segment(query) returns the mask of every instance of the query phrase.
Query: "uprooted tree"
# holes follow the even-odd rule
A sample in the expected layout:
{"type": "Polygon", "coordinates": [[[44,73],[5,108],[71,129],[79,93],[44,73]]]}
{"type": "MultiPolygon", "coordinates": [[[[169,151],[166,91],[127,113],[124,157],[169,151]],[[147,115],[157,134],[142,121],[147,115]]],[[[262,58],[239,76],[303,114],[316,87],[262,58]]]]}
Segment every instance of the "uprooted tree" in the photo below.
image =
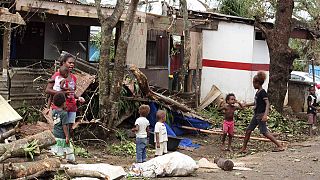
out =
{"type": "Polygon", "coordinates": [[[109,127],[113,127],[114,123],[118,118],[118,103],[120,99],[120,94],[122,87],[122,83],[124,75],[124,71],[125,67],[128,44],[129,39],[133,25],[134,19],[135,14],[139,0],[132,0],[129,5],[127,12],[126,17],[117,46],[114,63],[114,67],[112,70],[110,65],[111,61],[110,56],[110,49],[112,41],[112,31],[119,21],[125,7],[125,0],[118,0],[113,13],[108,17],[102,13],[101,8],[101,0],[95,0],[97,11],[101,26],[101,52],[99,64],[99,99],[100,117],[104,123],[109,127]]]}

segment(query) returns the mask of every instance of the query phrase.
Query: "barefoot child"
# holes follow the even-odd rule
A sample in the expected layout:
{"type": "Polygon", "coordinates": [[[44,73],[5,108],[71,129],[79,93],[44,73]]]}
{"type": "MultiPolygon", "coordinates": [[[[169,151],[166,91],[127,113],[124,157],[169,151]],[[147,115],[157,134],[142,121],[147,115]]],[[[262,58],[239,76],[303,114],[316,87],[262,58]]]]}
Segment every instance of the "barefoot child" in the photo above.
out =
{"type": "Polygon", "coordinates": [[[136,161],[137,163],[141,163],[146,161],[146,152],[147,140],[149,129],[149,120],[145,117],[147,117],[150,111],[150,107],[147,105],[142,105],[139,107],[139,111],[140,117],[136,119],[135,123],[135,127],[131,130],[136,133],[136,161]]]}
{"type": "Polygon", "coordinates": [[[318,106],[316,94],[315,96],[315,88],[316,87],[312,86],[310,87],[309,88],[309,93],[310,93],[307,99],[308,106],[307,113],[308,119],[309,131],[309,135],[311,136],[313,135],[313,131],[312,133],[315,123],[316,125],[316,120],[317,110],[316,106],[318,106]]]}
{"type": "Polygon", "coordinates": [[[73,152],[73,147],[70,141],[70,132],[68,124],[68,115],[66,111],[64,110],[66,102],[65,94],[60,92],[54,95],[53,100],[54,105],[58,108],[52,110],[52,115],[54,122],[54,126],[53,133],[56,139],[56,143],[53,147],[52,145],[51,151],[56,155],[64,158],[71,162],[75,162],[74,150],[73,152]]]}
{"type": "Polygon", "coordinates": [[[156,114],[157,121],[158,121],[155,126],[155,130],[154,131],[155,135],[156,153],[155,155],[158,156],[160,156],[167,153],[167,143],[168,139],[166,127],[164,123],[166,119],[166,115],[165,111],[161,110],[158,110],[156,114]]]}
{"type": "Polygon", "coordinates": [[[231,147],[232,139],[234,135],[234,115],[235,111],[239,109],[243,109],[243,107],[241,103],[238,103],[233,93],[231,93],[226,96],[226,104],[222,105],[223,101],[220,105],[219,110],[223,110],[224,112],[223,132],[222,141],[222,145],[221,149],[224,150],[231,151],[231,147]],[[228,147],[229,148],[225,149],[225,141],[227,134],[229,138],[228,143],[228,147]],[[237,103],[239,106],[234,105],[237,103]]]}
{"type": "Polygon", "coordinates": [[[278,152],[279,151],[284,151],[284,149],[282,145],[268,132],[267,127],[267,123],[270,106],[267,93],[262,87],[266,79],[266,74],[263,72],[259,71],[257,75],[254,76],[253,81],[253,85],[256,90],[257,90],[254,103],[246,104],[246,106],[254,106],[254,115],[252,120],[247,128],[244,140],[243,146],[241,150],[241,152],[246,152],[247,148],[247,144],[250,138],[252,132],[259,124],[259,127],[260,133],[277,145],[277,147],[274,151],[278,152]]]}

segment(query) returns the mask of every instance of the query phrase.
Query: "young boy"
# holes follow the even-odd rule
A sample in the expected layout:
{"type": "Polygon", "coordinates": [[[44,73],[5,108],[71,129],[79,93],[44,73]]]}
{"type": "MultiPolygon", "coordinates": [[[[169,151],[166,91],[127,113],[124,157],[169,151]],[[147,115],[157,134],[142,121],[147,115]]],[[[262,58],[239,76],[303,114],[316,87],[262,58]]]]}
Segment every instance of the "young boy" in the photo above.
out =
{"type": "Polygon", "coordinates": [[[148,119],[146,118],[148,115],[150,111],[150,107],[147,105],[142,105],[139,107],[139,111],[140,117],[136,119],[135,123],[135,127],[131,130],[134,131],[136,134],[136,161],[137,163],[141,163],[146,161],[146,152],[147,140],[149,129],[149,124],[150,126],[148,119]]]}
{"type": "Polygon", "coordinates": [[[315,88],[316,87],[312,86],[310,87],[309,88],[309,93],[310,93],[307,99],[308,106],[307,113],[308,119],[309,131],[309,135],[312,136],[313,134],[313,128],[315,128],[316,122],[317,109],[316,106],[318,106],[316,94],[315,96],[315,88]]]}
{"type": "Polygon", "coordinates": [[[257,91],[254,99],[254,103],[246,104],[245,107],[254,106],[254,115],[248,127],[247,127],[245,136],[243,146],[240,152],[243,153],[247,152],[247,145],[251,135],[252,131],[258,126],[259,126],[260,133],[273,142],[277,147],[272,151],[277,152],[283,151],[285,150],[283,146],[278,142],[272,134],[268,132],[267,124],[269,111],[270,109],[270,103],[268,99],[268,95],[266,91],[264,90],[262,86],[264,83],[266,79],[266,75],[264,72],[260,71],[254,76],[253,81],[253,86],[257,91]]]}
{"type": "Polygon", "coordinates": [[[224,117],[223,128],[222,145],[221,149],[224,150],[229,151],[233,150],[231,148],[232,139],[234,135],[234,115],[235,111],[239,109],[243,109],[243,108],[242,104],[237,102],[235,95],[232,93],[226,95],[226,104],[222,105],[223,101],[220,105],[219,110],[224,110],[224,117]],[[225,141],[227,134],[229,137],[228,144],[228,148],[225,149],[225,141]],[[234,105],[237,103],[239,106],[234,105]]]}
{"type": "Polygon", "coordinates": [[[70,162],[75,162],[75,158],[74,154],[73,147],[70,141],[70,133],[68,123],[68,115],[66,111],[64,110],[65,106],[66,100],[64,93],[61,92],[54,95],[53,100],[54,105],[58,108],[53,110],[52,111],[52,116],[54,121],[54,125],[53,134],[54,135],[56,140],[56,145],[52,146],[51,151],[56,155],[64,158],[70,162]]]}
{"type": "Polygon", "coordinates": [[[166,115],[165,111],[161,110],[158,110],[156,114],[156,117],[158,122],[156,123],[154,131],[155,135],[156,152],[155,156],[160,156],[167,153],[167,143],[168,139],[166,127],[164,123],[166,119],[166,115]]]}

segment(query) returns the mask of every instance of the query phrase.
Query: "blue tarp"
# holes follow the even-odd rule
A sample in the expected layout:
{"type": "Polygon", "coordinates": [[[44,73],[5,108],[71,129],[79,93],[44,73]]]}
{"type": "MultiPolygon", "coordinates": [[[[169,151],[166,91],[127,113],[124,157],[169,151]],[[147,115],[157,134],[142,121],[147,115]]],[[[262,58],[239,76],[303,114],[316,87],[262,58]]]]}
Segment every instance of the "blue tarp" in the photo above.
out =
{"type": "MultiPolygon", "coordinates": [[[[167,111],[167,117],[165,125],[166,125],[168,135],[170,135],[174,137],[183,135],[189,133],[190,131],[179,128],[181,126],[188,126],[203,129],[207,129],[211,126],[208,122],[201,120],[200,119],[187,116],[183,116],[181,113],[173,112],[169,110],[165,110],[167,111]]],[[[148,117],[147,118],[149,121],[152,132],[154,131],[154,127],[157,121],[156,118],[156,112],[158,111],[159,107],[157,103],[153,102],[149,103],[150,108],[150,112],[148,117]]],[[[180,145],[180,146],[185,147],[192,147],[197,148],[201,145],[193,144],[191,139],[185,139],[181,140],[180,145]]]]}

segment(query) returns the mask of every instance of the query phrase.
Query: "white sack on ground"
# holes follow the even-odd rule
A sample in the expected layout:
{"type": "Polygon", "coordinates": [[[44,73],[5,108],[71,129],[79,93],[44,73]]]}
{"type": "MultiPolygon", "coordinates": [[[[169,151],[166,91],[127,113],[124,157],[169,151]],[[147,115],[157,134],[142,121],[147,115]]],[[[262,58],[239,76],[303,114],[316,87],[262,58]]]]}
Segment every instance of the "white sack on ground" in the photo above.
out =
{"type": "Polygon", "coordinates": [[[198,167],[195,161],[190,157],[181,153],[177,152],[173,152],[165,155],[154,158],[144,163],[134,164],[132,168],[131,169],[130,175],[135,176],[149,177],[149,178],[153,177],[176,176],[187,176],[193,173],[198,167]]]}

